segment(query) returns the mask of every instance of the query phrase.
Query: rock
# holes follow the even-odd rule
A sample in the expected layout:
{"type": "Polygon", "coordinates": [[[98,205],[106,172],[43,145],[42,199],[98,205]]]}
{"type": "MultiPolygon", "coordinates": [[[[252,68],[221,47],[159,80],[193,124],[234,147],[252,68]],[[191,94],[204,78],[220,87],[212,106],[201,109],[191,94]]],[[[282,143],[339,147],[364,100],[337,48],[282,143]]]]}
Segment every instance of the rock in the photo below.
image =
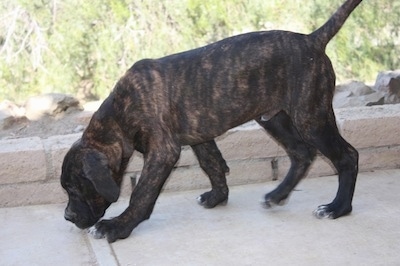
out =
{"type": "Polygon", "coordinates": [[[353,81],[347,84],[337,85],[336,90],[333,100],[333,104],[332,102],[334,108],[339,108],[354,107],[367,106],[378,105],[383,104],[384,94],[381,92],[375,92],[373,89],[362,82],[353,81]]]}
{"type": "Polygon", "coordinates": [[[24,109],[11,102],[7,100],[6,100],[0,103],[0,126],[2,129],[6,129],[15,124],[20,123],[26,122],[27,119],[24,115],[24,109]]]}
{"type": "Polygon", "coordinates": [[[24,114],[24,109],[18,106],[10,101],[6,100],[5,100],[0,103],[0,118],[5,115],[8,116],[23,116],[24,114]]]}
{"type": "Polygon", "coordinates": [[[45,115],[49,115],[55,117],[64,113],[68,111],[75,110],[84,110],[81,106],[79,101],[75,98],[71,96],[65,94],[57,93],[49,93],[31,97],[26,101],[25,107],[26,117],[30,120],[38,120],[45,115]]]}
{"type": "Polygon", "coordinates": [[[76,129],[73,129],[73,133],[79,133],[84,131],[85,127],[86,126],[80,125],[79,125],[74,128],[76,129]]]}
{"type": "Polygon", "coordinates": [[[100,106],[103,102],[104,101],[90,101],[92,102],[87,102],[83,104],[83,107],[85,111],[87,111],[94,112],[98,110],[100,106]]]}
{"type": "Polygon", "coordinates": [[[349,101],[350,96],[351,98],[352,93],[349,91],[344,90],[342,91],[337,91],[334,96],[332,104],[334,108],[341,108],[348,107],[352,104],[349,101]]]}
{"type": "Polygon", "coordinates": [[[361,101],[363,101],[364,105],[365,106],[382,105],[384,104],[384,95],[380,92],[376,92],[366,95],[360,96],[361,101]]]}
{"type": "Polygon", "coordinates": [[[393,104],[400,103],[400,68],[399,70],[391,71],[380,72],[377,77],[374,88],[375,91],[384,93],[384,103],[387,104],[393,104]]]}
{"type": "Polygon", "coordinates": [[[336,88],[337,91],[344,91],[351,92],[351,96],[361,96],[370,94],[375,92],[373,89],[362,82],[356,81],[352,81],[350,82],[345,84],[339,85],[336,88]]]}

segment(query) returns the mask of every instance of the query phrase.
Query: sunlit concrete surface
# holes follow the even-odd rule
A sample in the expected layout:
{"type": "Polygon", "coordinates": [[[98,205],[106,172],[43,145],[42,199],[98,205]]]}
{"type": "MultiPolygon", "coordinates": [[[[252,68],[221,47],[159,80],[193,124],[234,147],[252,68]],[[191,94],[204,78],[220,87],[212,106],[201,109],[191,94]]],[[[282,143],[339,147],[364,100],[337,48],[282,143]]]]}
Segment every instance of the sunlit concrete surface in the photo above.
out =
{"type": "MultiPolygon", "coordinates": [[[[305,179],[293,193],[287,205],[269,210],[263,209],[259,203],[263,195],[275,187],[277,182],[231,187],[230,198],[227,206],[223,206],[212,209],[205,209],[196,204],[196,197],[204,191],[191,191],[164,193],[160,196],[151,219],[144,222],[136,228],[128,239],[118,241],[110,245],[103,239],[98,240],[63,219],[63,210],[65,205],[43,205],[0,209],[0,265],[197,265],[400,265],[400,170],[383,170],[359,174],[352,214],[336,220],[318,220],[312,216],[312,211],[320,204],[330,202],[335,195],[337,187],[337,176],[305,179]]],[[[107,217],[117,216],[128,204],[127,199],[122,199],[110,208],[107,217]]]]}

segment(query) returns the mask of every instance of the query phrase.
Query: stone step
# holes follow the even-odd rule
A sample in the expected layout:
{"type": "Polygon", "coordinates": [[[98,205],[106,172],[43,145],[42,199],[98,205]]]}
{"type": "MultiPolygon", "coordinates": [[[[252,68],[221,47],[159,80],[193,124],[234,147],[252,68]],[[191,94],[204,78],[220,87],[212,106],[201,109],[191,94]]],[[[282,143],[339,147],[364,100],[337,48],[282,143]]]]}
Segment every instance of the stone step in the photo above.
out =
{"type": "MultiPolygon", "coordinates": [[[[73,142],[80,139],[81,133],[68,135],[55,136],[45,139],[41,139],[37,137],[5,140],[0,140],[0,207],[5,207],[27,205],[65,202],[67,198],[59,183],[62,160],[73,142]]],[[[338,127],[344,138],[350,143],[357,148],[360,154],[359,166],[360,172],[378,169],[391,169],[400,168],[400,104],[392,105],[339,109],[335,110],[338,127]]],[[[284,177],[290,165],[289,160],[282,148],[259,127],[253,121],[244,125],[233,129],[217,138],[217,143],[231,170],[227,178],[230,185],[238,185],[263,182],[284,177]]],[[[200,168],[196,159],[190,147],[183,147],[181,156],[164,189],[170,191],[189,190],[202,188],[206,189],[210,186],[207,178],[200,168]]],[[[139,153],[135,153],[128,168],[123,185],[122,196],[129,196],[132,186],[131,181],[140,176],[140,171],[143,165],[143,159],[139,153]]],[[[313,177],[331,175],[335,173],[325,158],[319,156],[312,166],[308,176],[313,177]]]]}

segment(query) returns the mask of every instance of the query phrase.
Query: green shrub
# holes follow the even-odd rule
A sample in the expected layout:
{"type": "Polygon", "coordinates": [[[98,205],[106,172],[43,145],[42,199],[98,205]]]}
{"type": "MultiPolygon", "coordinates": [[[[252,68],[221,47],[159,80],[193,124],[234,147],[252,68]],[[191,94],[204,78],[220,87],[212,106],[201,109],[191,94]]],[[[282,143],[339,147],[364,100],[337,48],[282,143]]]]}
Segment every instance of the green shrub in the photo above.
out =
{"type": "MultiPolygon", "coordinates": [[[[31,95],[48,92],[60,92],[73,94],[88,98],[103,98],[107,96],[117,79],[137,60],[149,57],[159,57],[204,45],[232,35],[250,31],[277,29],[290,30],[308,33],[322,25],[343,1],[303,0],[282,1],[274,0],[166,0],[162,1],[148,0],[108,0],[86,1],[75,0],[61,1],[39,0],[17,0],[0,2],[0,100],[7,99],[21,102],[31,95]]],[[[400,0],[370,0],[364,2],[351,16],[343,28],[326,49],[333,62],[339,81],[354,79],[365,81],[373,81],[378,71],[399,68],[400,40],[400,0]]]]}

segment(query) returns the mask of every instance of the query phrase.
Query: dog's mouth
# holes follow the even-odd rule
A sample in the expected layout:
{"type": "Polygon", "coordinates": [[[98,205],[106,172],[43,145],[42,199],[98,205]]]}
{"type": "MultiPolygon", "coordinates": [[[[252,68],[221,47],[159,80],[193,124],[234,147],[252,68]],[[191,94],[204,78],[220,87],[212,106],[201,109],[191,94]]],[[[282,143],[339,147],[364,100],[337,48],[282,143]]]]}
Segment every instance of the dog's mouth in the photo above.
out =
{"type": "Polygon", "coordinates": [[[74,223],[78,228],[83,230],[84,229],[90,228],[92,226],[97,222],[77,222],[75,223],[74,223]]]}
{"type": "Polygon", "coordinates": [[[101,211],[94,212],[90,206],[86,204],[84,207],[81,203],[77,209],[76,204],[71,204],[69,203],[65,210],[64,214],[64,218],[68,221],[69,221],[75,224],[78,228],[83,229],[84,229],[88,228],[92,226],[103,216],[104,212],[99,212],[101,211]],[[72,205],[76,207],[73,208],[72,205]]]}
{"type": "Polygon", "coordinates": [[[64,217],[66,220],[71,222],[75,224],[78,228],[83,229],[85,229],[93,225],[97,222],[98,219],[94,219],[93,217],[85,217],[79,216],[74,212],[70,211],[67,207],[65,211],[64,217]]]}

